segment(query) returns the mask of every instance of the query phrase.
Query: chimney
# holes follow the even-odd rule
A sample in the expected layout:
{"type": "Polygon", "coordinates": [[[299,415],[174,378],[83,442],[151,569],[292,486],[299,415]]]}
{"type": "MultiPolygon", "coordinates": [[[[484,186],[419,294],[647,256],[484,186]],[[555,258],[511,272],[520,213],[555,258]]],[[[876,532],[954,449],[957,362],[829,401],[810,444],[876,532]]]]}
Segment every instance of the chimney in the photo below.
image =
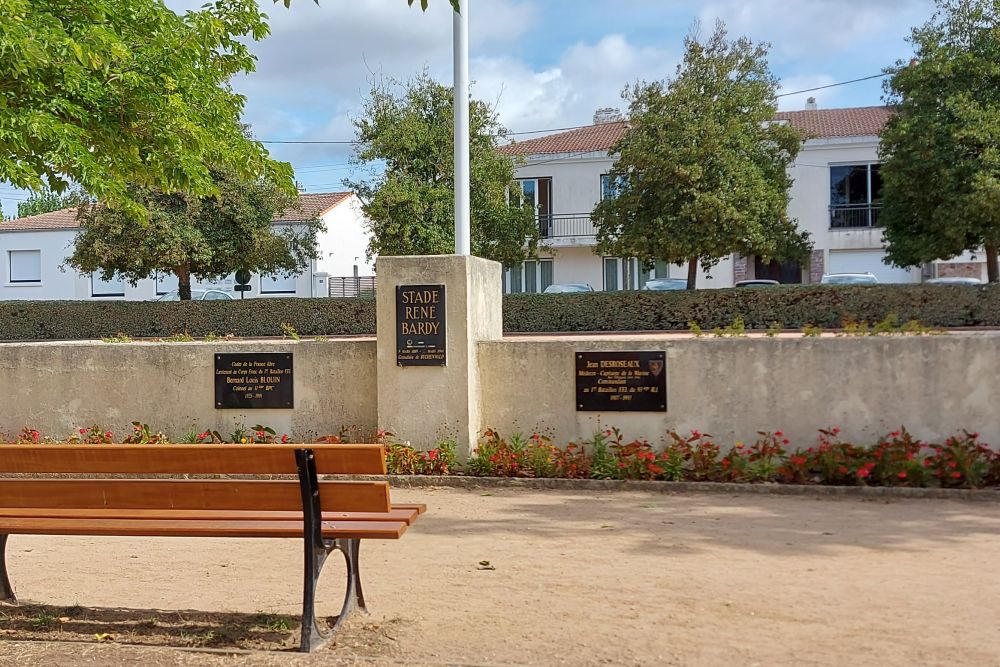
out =
{"type": "Polygon", "coordinates": [[[616,122],[623,120],[622,114],[619,109],[607,107],[597,109],[594,114],[593,121],[594,125],[598,125],[616,122]]]}
{"type": "Polygon", "coordinates": [[[808,97],[805,106],[805,110],[810,111],[814,111],[818,109],[817,101],[815,97],[808,97]]]}

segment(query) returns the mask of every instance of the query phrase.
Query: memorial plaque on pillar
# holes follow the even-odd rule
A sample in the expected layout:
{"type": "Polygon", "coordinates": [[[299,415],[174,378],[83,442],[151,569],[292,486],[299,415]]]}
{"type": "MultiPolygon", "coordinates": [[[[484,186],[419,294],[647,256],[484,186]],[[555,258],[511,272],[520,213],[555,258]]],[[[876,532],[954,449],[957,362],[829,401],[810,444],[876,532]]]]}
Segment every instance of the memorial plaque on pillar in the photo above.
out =
{"type": "Polygon", "coordinates": [[[620,352],[576,352],[576,411],[621,412],[665,412],[667,405],[665,352],[624,351],[620,352]]]}
{"type": "Polygon", "coordinates": [[[228,353],[215,355],[215,408],[222,409],[293,409],[293,361],[291,353],[228,353]]]}
{"type": "Polygon", "coordinates": [[[445,284],[436,285],[399,285],[396,289],[396,345],[397,366],[446,366],[445,284]]]}

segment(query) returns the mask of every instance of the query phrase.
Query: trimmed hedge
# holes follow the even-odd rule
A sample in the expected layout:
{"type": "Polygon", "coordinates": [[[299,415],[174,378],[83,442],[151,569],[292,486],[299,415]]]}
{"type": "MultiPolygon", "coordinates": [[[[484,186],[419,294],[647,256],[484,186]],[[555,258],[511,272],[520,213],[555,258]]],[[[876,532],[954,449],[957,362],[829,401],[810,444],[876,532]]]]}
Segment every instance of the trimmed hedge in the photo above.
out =
{"type": "MultiPolygon", "coordinates": [[[[687,330],[694,320],[705,330],[729,325],[740,316],[748,329],[766,329],[775,321],[787,328],[799,328],[807,324],[834,329],[850,319],[875,324],[893,312],[904,322],[913,318],[928,327],[1000,326],[1000,286],[916,285],[851,286],[814,286],[662,292],[602,292],[573,294],[507,295],[504,300],[504,330],[509,333],[551,332],[687,330]]],[[[302,336],[371,335],[375,332],[376,304],[374,299],[287,298],[200,302],[0,301],[0,340],[68,340],[108,338],[121,333],[135,338],[164,337],[185,332],[195,337],[232,334],[239,337],[282,336],[284,322],[302,336]]]]}
{"type": "Polygon", "coordinates": [[[827,328],[837,328],[850,319],[875,324],[894,312],[903,322],[913,319],[928,327],[1000,326],[1000,286],[923,285],[823,286],[816,285],[658,292],[602,292],[540,295],[509,295],[504,302],[504,329],[508,332],[549,332],[687,330],[692,320],[705,330],[730,325],[736,317],[742,317],[747,328],[765,329],[777,321],[787,328],[799,328],[807,324],[827,328]]]}
{"type": "Polygon", "coordinates": [[[371,334],[375,332],[375,299],[280,298],[224,301],[161,302],[117,301],[0,301],[0,340],[100,339],[114,336],[120,333],[133,337],[165,337],[185,332],[195,337],[232,334],[241,337],[282,336],[282,323],[290,325],[300,336],[371,334]]]}

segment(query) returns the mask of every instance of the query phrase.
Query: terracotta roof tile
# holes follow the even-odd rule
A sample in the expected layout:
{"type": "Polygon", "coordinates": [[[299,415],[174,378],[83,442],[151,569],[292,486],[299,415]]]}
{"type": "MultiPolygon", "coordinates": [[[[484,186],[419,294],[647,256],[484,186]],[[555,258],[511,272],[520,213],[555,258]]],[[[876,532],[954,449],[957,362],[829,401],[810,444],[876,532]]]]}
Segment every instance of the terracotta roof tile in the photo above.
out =
{"type": "Polygon", "coordinates": [[[348,192],[331,193],[299,194],[299,207],[294,207],[275,217],[274,222],[291,222],[309,220],[319,217],[349,198],[354,193],[348,192]]]}
{"type": "Polygon", "coordinates": [[[501,147],[500,151],[505,154],[514,155],[530,155],[607,151],[625,134],[626,124],[623,120],[575,129],[560,133],[517,142],[501,147]]]}
{"type": "MultiPolygon", "coordinates": [[[[803,131],[808,138],[878,136],[892,112],[887,106],[781,112],[776,114],[776,119],[788,121],[790,125],[803,131]]],[[[555,134],[513,143],[499,149],[503,154],[524,156],[533,155],[597,152],[606,152],[622,137],[626,129],[626,121],[621,121],[589,126],[555,134]]]]}
{"type": "MultiPolygon", "coordinates": [[[[275,217],[274,222],[296,222],[313,219],[320,216],[349,198],[353,194],[350,192],[331,193],[299,194],[299,207],[290,209],[275,217]]],[[[76,208],[68,208],[52,212],[21,218],[0,223],[0,232],[9,231],[31,231],[80,228],[76,216],[76,208]]]]}
{"type": "Polygon", "coordinates": [[[0,231],[44,230],[57,229],[75,229],[79,227],[76,217],[76,208],[69,208],[8,221],[0,222],[0,231]]]}
{"type": "Polygon", "coordinates": [[[875,136],[880,135],[892,112],[889,107],[881,106],[778,112],[775,117],[780,120],[787,120],[790,125],[802,131],[810,138],[821,138],[875,136]]]}

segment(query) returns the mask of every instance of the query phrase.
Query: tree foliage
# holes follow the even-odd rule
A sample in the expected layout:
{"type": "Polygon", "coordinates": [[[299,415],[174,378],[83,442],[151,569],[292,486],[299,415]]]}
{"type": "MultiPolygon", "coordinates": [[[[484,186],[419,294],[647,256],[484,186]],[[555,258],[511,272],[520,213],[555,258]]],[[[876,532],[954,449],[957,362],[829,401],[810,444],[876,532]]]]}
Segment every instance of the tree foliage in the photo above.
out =
{"type": "Polygon", "coordinates": [[[912,266],[985,248],[991,283],[997,281],[996,253],[1000,240],[1000,4],[994,0],[937,0],[937,13],[928,23],[911,31],[916,60],[904,67],[901,61],[886,85],[887,98],[895,110],[881,136],[883,199],[880,221],[884,224],[888,260],[899,266],[912,266]]]}
{"type": "Polygon", "coordinates": [[[37,191],[33,192],[26,201],[17,204],[17,218],[32,216],[78,206],[89,201],[89,197],[80,189],[72,189],[60,194],[47,188],[37,191]]]}
{"type": "Polygon", "coordinates": [[[265,19],[254,0],[216,0],[200,10],[177,15],[160,0],[0,0],[0,180],[25,188],[63,191],[72,180],[98,199],[111,205],[124,204],[139,214],[126,183],[172,192],[179,191],[202,195],[213,192],[213,180],[208,165],[220,165],[247,179],[266,177],[293,191],[290,165],[269,160],[267,150],[245,135],[239,120],[245,100],[229,86],[231,76],[254,70],[255,60],[246,43],[268,35],[265,19]]]}
{"type": "MultiPolygon", "coordinates": [[[[347,183],[360,197],[372,236],[368,250],[370,255],[406,255],[449,254],[454,253],[453,90],[436,82],[425,72],[407,83],[375,82],[360,117],[354,121],[357,139],[354,160],[361,165],[376,164],[385,170],[373,170],[367,179],[347,183]]],[[[479,101],[472,101],[470,110],[471,212],[473,254],[510,265],[519,263],[536,252],[539,231],[532,209],[510,193],[519,193],[512,159],[498,152],[499,143],[507,131],[499,123],[494,109],[479,101]]]]}
{"type": "Polygon", "coordinates": [[[640,82],[626,89],[624,96],[630,104],[628,130],[610,152],[620,156],[610,174],[617,195],[600,202],[593,213],[601,253],[637,258],[647,264],[660,260],[689,263],[689,289],[693,289],[697,265],[707,268],[734,252],[774,259],[801,259],[809,249],[808,234],[800,231],[786,213],[791,180],[787,171],[797,155],[802,139],[793,128],[773,122],[777,81],[767,67],[767,44],[755,44],[743,37],[730,41],[721,22],[706,41],[700,41],[695,29],[685,40],[685,55],[673,79],[661,82],[640,82]]]}
{"type": "Polygon", "coordinates": [[[136,187],[130,188],[129,196],[143,205],[148,212],[148,222],[143,225],[126,210],[93,204],[82,207],[80,217],[82,230],[76,239],[74,252],[66,264],[84,273],[100,272],[105,280],[117,275],[133,284],[157,274],[173,274],[178,277],[181,299],[190,299],[191,277],[214,281],[241,269],[264,275],[286,276],[300,273],[309,260],[317,257],[317,233],[323,229],[322,221],[314,220],[276,228],[272,223],[277,213],[297,209],[296,198],[274,183],[263,179],[245,181],[228,171],[215,168],[212,173],[216,194],[202,197],[179,193],[164,193],[136,187]]]}

